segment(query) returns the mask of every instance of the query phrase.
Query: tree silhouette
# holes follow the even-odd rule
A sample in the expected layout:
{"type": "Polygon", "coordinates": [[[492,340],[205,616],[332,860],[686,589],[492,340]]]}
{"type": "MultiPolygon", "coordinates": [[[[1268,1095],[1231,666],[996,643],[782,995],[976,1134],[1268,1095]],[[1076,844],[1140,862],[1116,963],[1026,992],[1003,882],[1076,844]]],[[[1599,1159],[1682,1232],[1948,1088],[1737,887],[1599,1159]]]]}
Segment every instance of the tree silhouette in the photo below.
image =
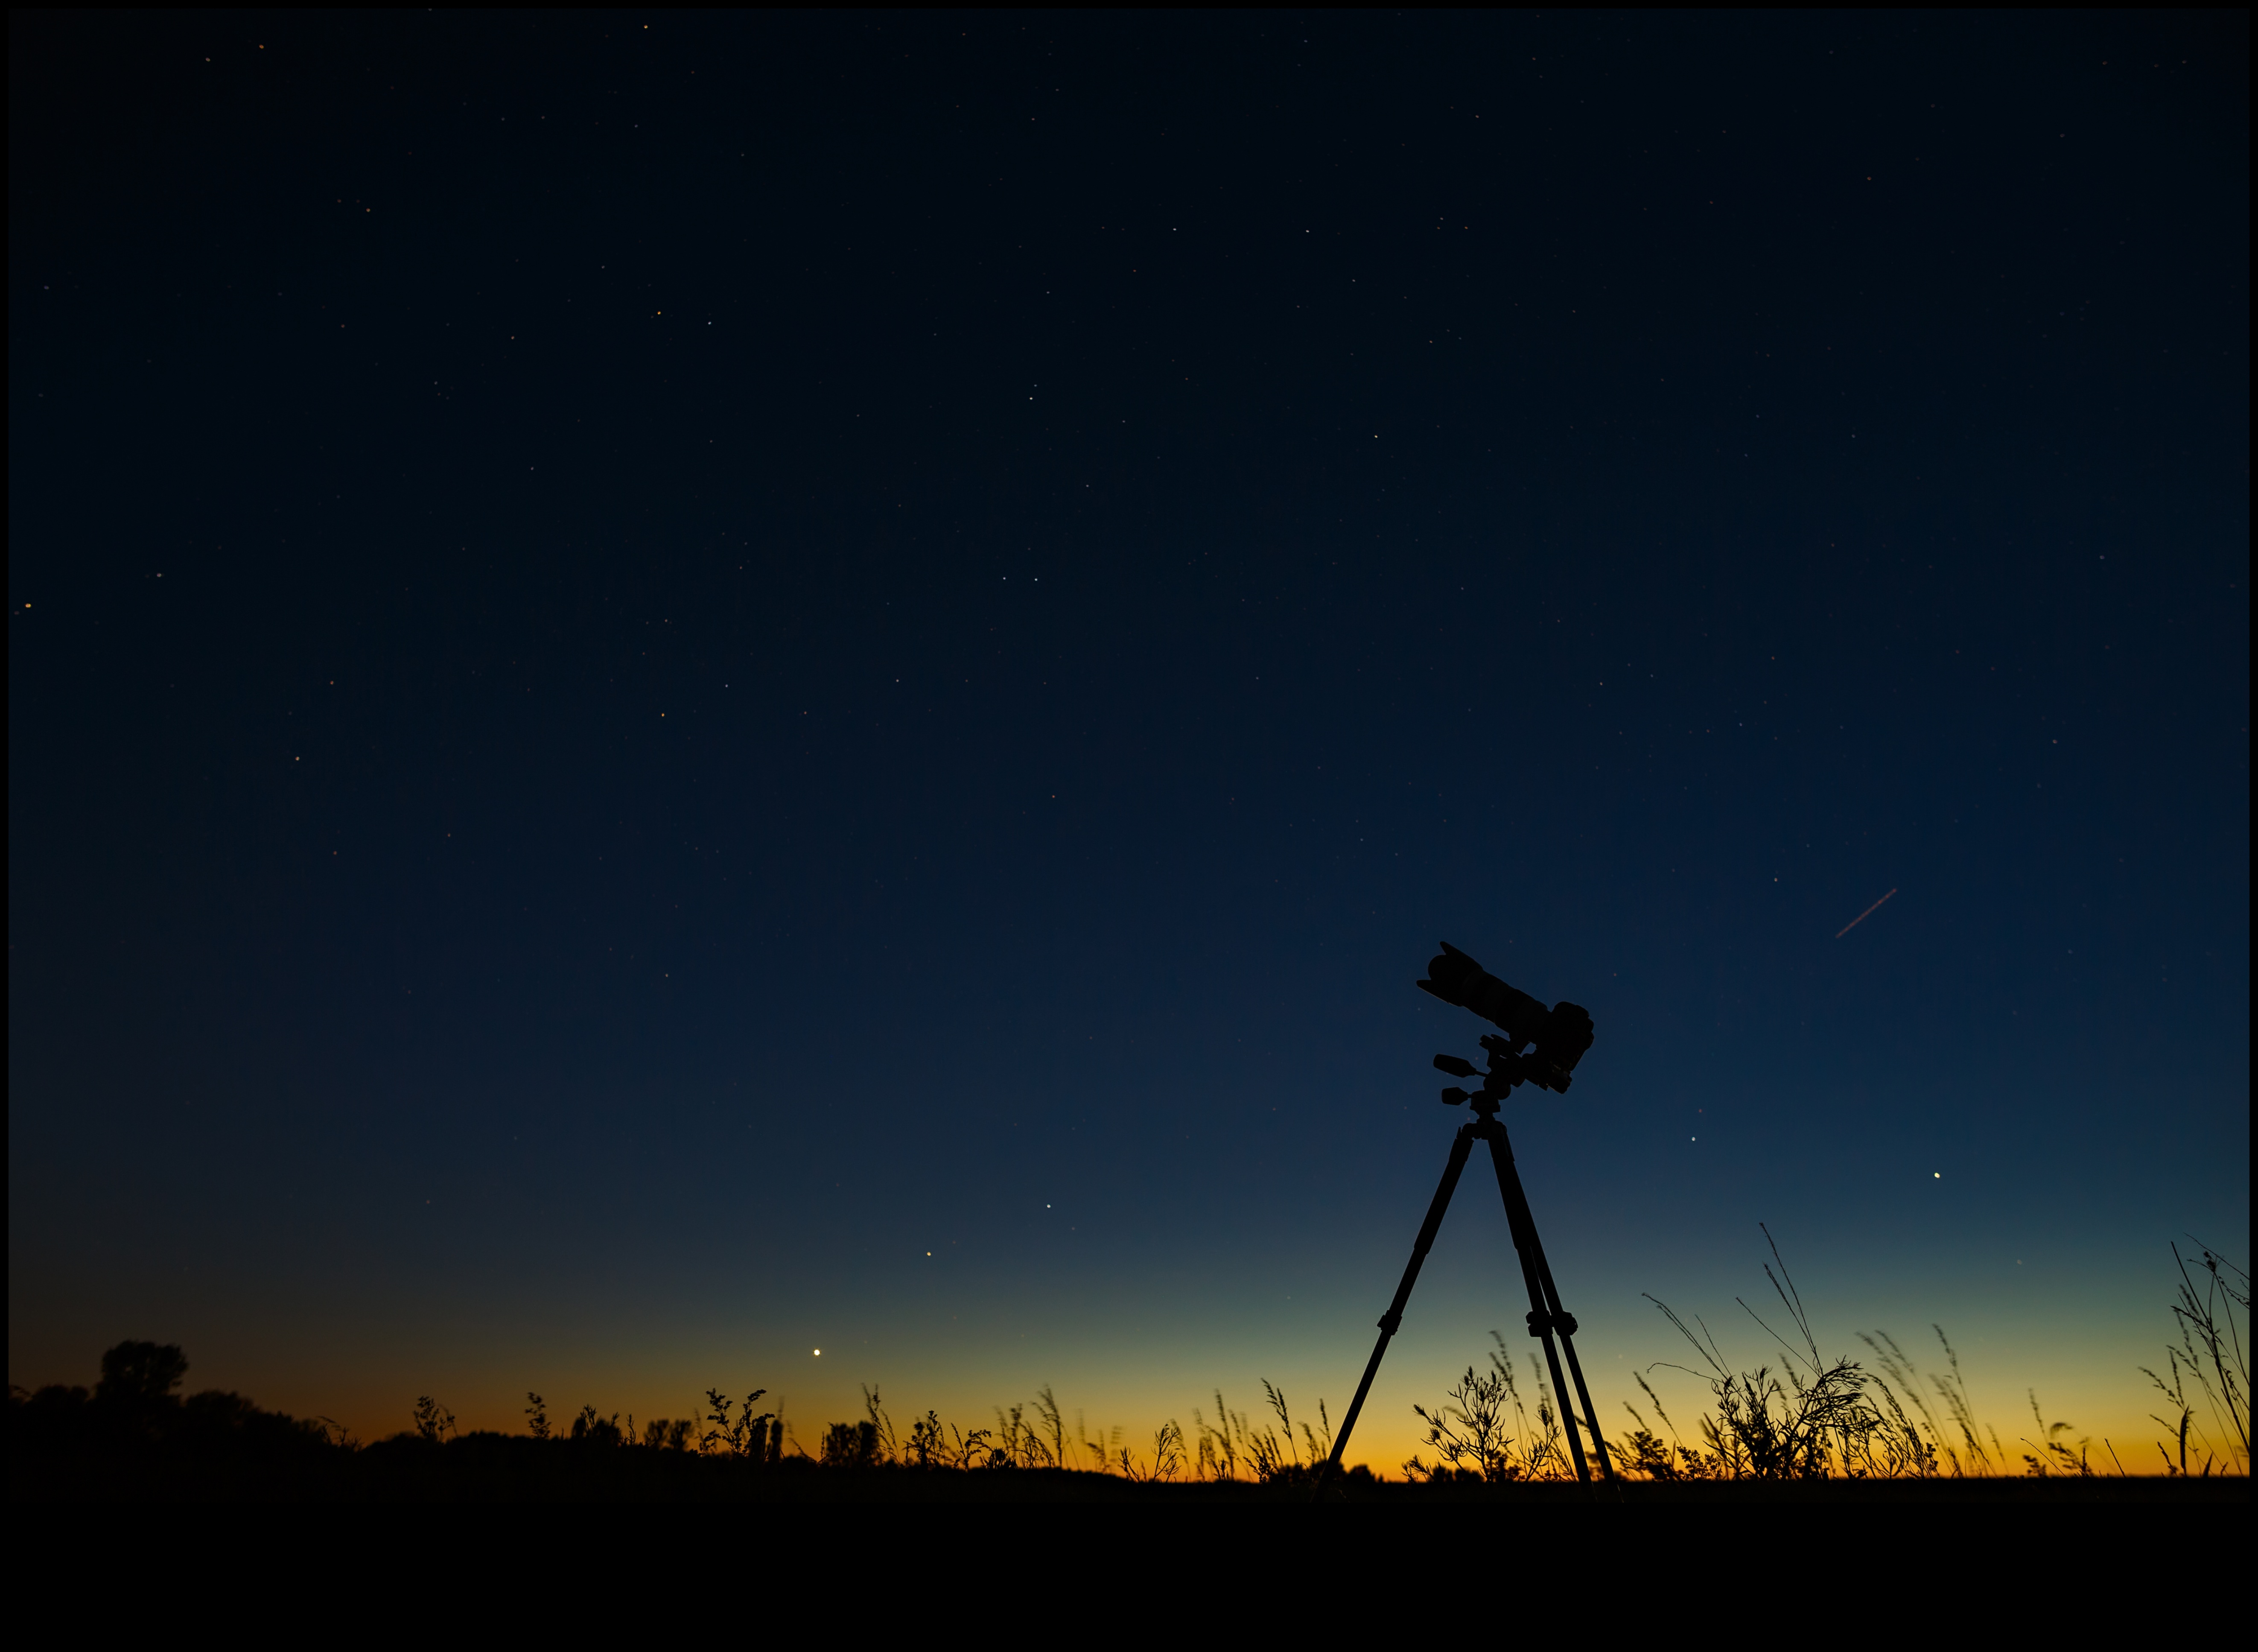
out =
{"type": "Polygon", "coordinates": [[[96,1400],[138,1409],[150,1408],[171,1400],[182,1383],[188,1368],[188,1358],[180,1346],[127,1340],[104,1351],[101,1360],[102,1375],[96,1391],[96,1400]]]}

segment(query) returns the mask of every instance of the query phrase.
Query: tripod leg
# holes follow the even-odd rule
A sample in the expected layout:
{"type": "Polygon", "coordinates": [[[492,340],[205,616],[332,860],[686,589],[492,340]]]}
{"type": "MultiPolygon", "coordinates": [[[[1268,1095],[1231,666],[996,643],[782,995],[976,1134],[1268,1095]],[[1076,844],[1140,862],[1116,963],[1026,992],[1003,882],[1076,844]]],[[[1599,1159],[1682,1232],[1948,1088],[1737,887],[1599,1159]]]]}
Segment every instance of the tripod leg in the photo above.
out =
{"type": "Polygon", "coordinates": [[[1380,1335],[1318,1479],[1319,1491],[1337,1471],[1387,1347],[1401,1323],[1402,1313],[1469,1156],[1476,1125],[1463,1125],[1454,1138],[1447,1164],[1390,1307],[1379,1322],[1380,1335]]]}
{"type": "Polygon", "coordinates": [[[1536,1245],[1537,1266],[1553,1321],[1560,1331],[1561,1344],[1573,1382],[1582,1407],[1603,1478],[1612,1483],[1615,1479],[1606,1443],[1597,1423],[1595,1412],[1573,1342],[1577,1322],[1563,1309],[1539,1241],[1536,1240],[1533,1217],[1529,1224],[1531,1237],[1536,1245]]]}
{"type": "MultiPolygon", "coordinates": [[[[1561,1411],[1572,1460],[1580,1481],[1589,1483],[1590,1472],[1579,1436],[1580,1427],[1553,1334],[1559,1328],[1564,1344],[1573,1325],[1558,1323],[1557,1300],[1548,1300],[1549,1275],[1515,1165],[1509,1138],[1502,1124],[1492,1118],[1484,1120],[1480,1131],[1489,1142],[1495,1169],[1532,1310],[1528,1316],[1530,1332],[1540,1339],[1561,1411]]],[[[1603,1471],[1611,1478],[1578,1367],[1575,1391],[1582,1399],[1594,1442],[1601,1450],[1603,1471]]],[[[1568,1351],[1572,1365],[1575,1359],[1572,1345],[1568,1351]]]]}

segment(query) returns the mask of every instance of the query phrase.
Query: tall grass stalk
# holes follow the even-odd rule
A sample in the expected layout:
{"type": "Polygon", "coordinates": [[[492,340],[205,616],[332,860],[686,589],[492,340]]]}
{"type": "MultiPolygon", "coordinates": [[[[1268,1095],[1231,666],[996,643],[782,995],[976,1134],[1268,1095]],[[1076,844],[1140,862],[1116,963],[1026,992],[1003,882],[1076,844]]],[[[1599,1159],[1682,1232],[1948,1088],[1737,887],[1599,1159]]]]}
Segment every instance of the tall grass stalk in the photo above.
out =
{"type": "Polygon", "coordinates": [[[1979,1428],[1957,1356],[1941,1325],[1932,1325],[1949,1366],[1946,1374],[1923,1374],[1886,1332],[1860,1333],[1888,1380],[1894,1382],[1926,1427],[1931,1442],[1956,1477],[1978,1477],[2006,1472],[2008,1457],[1993,1430],[1979,1428]],[[1922,1393],[1924,1386],[1935,1393],[1951,1427],[1940,1424],[1922,1393]],[[1982,1441],[1986,1435],[1992,1442],[1988,1451],[1982,1441]]]}
{"type": "Polygon", "coordinates": [[[2173,1420],[2150,1414],[2173,1434],[2176,1452],[2159,1443],[2167,1474],[2250,1473],[2248,1338],[2247,1323],[2251,1305],[2250,1278],[2247,1272],[2198,1242],[2200,1287],[2175,1244],[2171,1247],[2179,1279],[2178,1296],[2172,1308],[2179,1339],[2166,1347],[2169,1379],[2148,1367],[2140,1368],[2177,1414],[2173,1420]],[[2211,1429],[2198,1421],[2198,1404],[2187,1395],[2188,1379],[2192,1378],[2211,1429]],[[2191,1437],[2202,1464],[2191,1468],[2189,1453],[2191,1437]],[[2237,1326],[2233,1310],[2240,1308],[2246,1324],[2237,1326]]]}

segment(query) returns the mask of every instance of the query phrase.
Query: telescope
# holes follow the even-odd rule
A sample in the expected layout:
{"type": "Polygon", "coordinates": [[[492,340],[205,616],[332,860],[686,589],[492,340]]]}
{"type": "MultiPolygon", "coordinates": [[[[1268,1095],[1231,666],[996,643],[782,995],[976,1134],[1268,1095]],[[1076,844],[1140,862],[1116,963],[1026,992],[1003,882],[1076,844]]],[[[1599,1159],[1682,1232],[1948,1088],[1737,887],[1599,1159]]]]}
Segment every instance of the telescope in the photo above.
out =
{"type": "MultiPolygon", "coordinates": [[[[1429,978],[1413,983],[1445,1003],[1470,1010],[1502,1030],[1505,1039],[1486,1034],[1480,1042],[1494,1057],[1505,1056],[1511,1075],[1507,1089],[1524,1081],[1564,1095],[1571,1086],[1573,1070],[1594,1042],[1594,1025],[1587,1010],[1564,1000],[1549,1010],[1537,999],[1486,972],[1475,960],[1445,940],[1442,954],[1430,961],[1429,978]],[[1535,1047],[1524,1056],[1516,1053],[1532,1044],[1535,1047]]],[[[1443,1067],[1445,1057],[1437,1057],[1438,1067],[1463,1077],[1473,1075],[1472,1066],[1443,1067]]]]}
{"type": "Polygon", "coordinates": [[[1562,1307],[1518,1173],[1508,1134],[1497,1115],[1514,1088],[1525,1082],[1559,1095],[1570,1089],[1573,1070],[1594,1041],[1594,1024],[1585,1008],[1564,1000],[1547,1010],[1540,1001],[1485,971],[1477,961],[1445,941],[1417,987],[1445,1003],[1469,1010],[1501,1030],[1479,1038],[1488,1060],[1486,1072],[1461,1056],[1438,1053],[1433,1067],[1452,1077],[1482,1080],[1479,1088],[1445,1088],[1440,1097],[1446,1105],[1468,1105],[1476,1116],[1456,1131],[1445,1172],[1392,1303],[1379,1322],[1380,1336],[1317,1484],[1319,1496],[1338,1467],[1387,1347],[1400,1325],[1414,1286],[1477,1138],[1488,1142],[1530,1306],[1525,1319],[1531,1336],[1541,1341],[1576,1473],[1587,1485],[1592,1478],[1579,1427],[1587,1433],[1602,1478],[1612,1485],[1615,1478],[1573,1340],[1578,1323],[1562,1307]],[[1583,1414],[1579,1419],[1563,1372],[1563,1357],[1583,1414]]]}

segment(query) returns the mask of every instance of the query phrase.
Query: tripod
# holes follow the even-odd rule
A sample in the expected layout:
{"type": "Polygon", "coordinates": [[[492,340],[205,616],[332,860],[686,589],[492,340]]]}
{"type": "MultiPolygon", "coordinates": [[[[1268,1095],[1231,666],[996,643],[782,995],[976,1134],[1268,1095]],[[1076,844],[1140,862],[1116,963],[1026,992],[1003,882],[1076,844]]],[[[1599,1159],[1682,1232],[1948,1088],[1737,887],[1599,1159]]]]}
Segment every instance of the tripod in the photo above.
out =
{"type": "Polygon", "coordinates": [[[1351,1435],[1390,1340],[1401,1325],[1403,1312],[1477,1138],[1488,1142],[1531,1308],[1526,1317],[1531,1336],[1541,1338],[1555,1393],[1559,1396],[1568,1447],[1580,1481],[1592,1478],[1561,1370],[1564,1353],[1602,1478],[1612,1484],[1615,1479],[1573,1341],[1578,1322],[1562,1308],[1516,1169],[1508,1134],[1497,1117],[1498,1101],[1486,1093],[1468,1096],[1480,1117],[1458,1129],[1444,1173],[1389,1308],[1379,1322],[1380,1335],[1318,1481],[1320,1492],[1338,1471],[1351,1435]]]}

